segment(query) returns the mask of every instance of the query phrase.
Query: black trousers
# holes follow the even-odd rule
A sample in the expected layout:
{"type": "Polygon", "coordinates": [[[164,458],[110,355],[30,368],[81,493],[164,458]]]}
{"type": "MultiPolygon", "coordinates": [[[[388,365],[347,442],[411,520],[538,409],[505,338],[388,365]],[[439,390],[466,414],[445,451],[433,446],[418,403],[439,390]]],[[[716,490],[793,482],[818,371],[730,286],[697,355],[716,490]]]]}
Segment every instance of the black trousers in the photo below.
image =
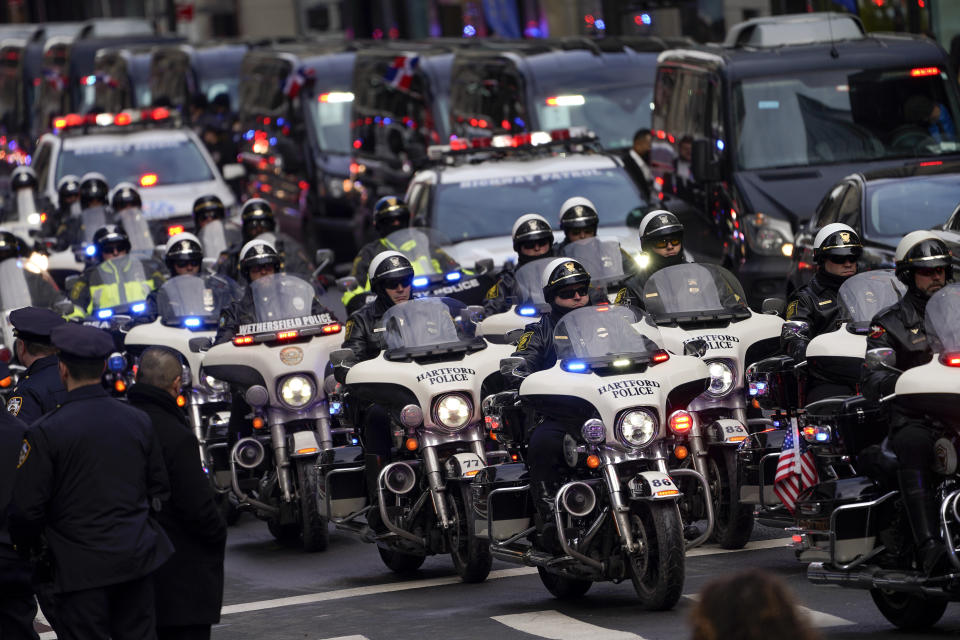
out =
{"type": "Polygon", "coordinates": [[[532,485],[536,487],[542,482],[550,486],[560,482],[563,476],[563,471],[567,466],[564,458],[563,443],[567,430],[563,425],[556,421],[546,419],[535,427],[531,435],[526,458],[529,469],[529,475],[532,485]]]}
{"type": "Polygon", "coordinates": [[[0,640],[38,640],[39,636],[34,629],[33,622],[37,612],[37,606],[32,589],[28,581],[16,584],[0,584],[0,640]]]}
{"type": "Polygon", "coordinates": [[[891,448],[897,456],[902,468],[908,470],[917,470],[929,473],[935,463],[935,455],[934,450],[937,437],[937,432],[919,421],[904,421],[897,420],[901,424],[895,424],[890,441],[891,448]]]}
{"type": "Polygon", "coordinates": [[[364,453],[377,455],[384,464],[390,461],[392,445],[393,445],[390,419],[388,411],[380,405],[372,404],[362,410],[361,416],[363,428],[362,433],[364,453]]]}
{"type": "Polygon", "coordinates": [[[205,625],[189,625],[165,627],[157,627],[157,640],[209,640],[211,637],[211,625],[207,624],[205,625]]]}
{"type": "Polygon", "coordinates": [[[154,595],[152,575],[130,581],[98,588],[56,594],[57,623],[56,632],[60,640],[156,640],[154,595]]]}

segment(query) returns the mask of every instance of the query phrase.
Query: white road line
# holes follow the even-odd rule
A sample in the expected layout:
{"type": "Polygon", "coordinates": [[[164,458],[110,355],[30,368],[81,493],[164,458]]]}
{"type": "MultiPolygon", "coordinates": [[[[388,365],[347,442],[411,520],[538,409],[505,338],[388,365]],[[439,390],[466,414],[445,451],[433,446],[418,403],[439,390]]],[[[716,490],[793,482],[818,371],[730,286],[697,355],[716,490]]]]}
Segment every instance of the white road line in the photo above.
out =
{"type": "Polygon", "coordinates": [[[492,617],[492,619],[519,631],[540,637],[555,640],[594,640],[599,637],[608,640],[644,640],[641,636],[632,633],[610,629],[584,622],[552,610],[532,612],[492,617]]]}
{"type": "Polygon", "coordinates": [[[360,635],[351,635],[347,636],[343,636],[332,638],[324,639],[327,640],[370,640],[366,636],[360,635]]]}

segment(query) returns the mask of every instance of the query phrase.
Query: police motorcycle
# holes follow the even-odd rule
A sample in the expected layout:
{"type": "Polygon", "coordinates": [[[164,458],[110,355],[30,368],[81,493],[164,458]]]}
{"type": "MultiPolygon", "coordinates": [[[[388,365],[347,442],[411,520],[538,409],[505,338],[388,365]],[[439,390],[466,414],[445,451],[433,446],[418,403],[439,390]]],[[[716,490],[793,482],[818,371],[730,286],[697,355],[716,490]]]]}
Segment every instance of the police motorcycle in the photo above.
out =
{"type": "MultiPolygon", "coordinates": [[[[880,401],[928,415],[942,431],[936,443],[933,486],[939,507],[940,531],[946,546],[949,574],[926,577],[916,563],[917,550],[895,476],[898,461],[886,450],[869,474],[833,480],[800,497],[798,508],[816,514],[817,529],[807,526],[799,532],[805,544],[814,539],[824,557],[808,565],[807,576],[812,583],[868,590],[883,616],[900,628],[917,629],[933,626],[942,616],[949,601],[960,601],[960,475],[957,463],[960,447],[960,285],[949,285],[932,295],[925,310],[925,329],[934,352],[931,362],[904,371],[897,380],[894,393],[880,401]]],[[[894,370],[895,356],[891,349],[876,349],[866,354],[867,366],[894,370]]]]}
{"type": "MultiPolygon", "coordinates": [[[[681,595],[684,578],[684,536],[678,501],[682,495],[672,476],[706,481],[696,470],[668,468],[678,434],[687,433],[696,418],[685,407],[703,392],[710,380],[705,363],[695,357],[670,354],[658,345],[659,333],[649,317],[636,308],[598,304],[569,311],[557,324],[554,335],[558,361],[553,368],[527,375],[516,392],[503,392],[486,400],[484,410],[493,422],[500,422],[497,438],[509,446],[511,440],[525,437],[509,415],[517,399],[540,414],[569,425],[580,437],[565,436],[565,458],[569,467],[551,506],[561,550],[551,552],[533,544],[539,533],[524,464],[516,463],[484,468],[473,481],[477,536],[488,538],[493,558],[536,567],[544,586],[558,598],[581,597],[594,582],[630,580],[644,610],[661,610],[673,607],[681,595]]],[[[502,369],[515,375],[519,358],[504,359],[502,369]]]]}
{"type": "Polygon", "coordinates": [[[53,249],[49,256],[49,270],[61,281],[73,274],[82,273],[86,266],[93,263],[96,255],[96,249],[93,238],[97,230],[111,223],[112,217],[104,206],[94,206],[83,209],[79,214],[72,214],[65,223],[65,231],[61,237],[46,239],[45,244],[53,249]]]}
{"type": "Polygon", "coordinates": [[[203,357],[199,378],[204,381],[213,378],[245,389],[244,398],[253,411],[252,435],[241,438],[231,448],[228,461],[231,487],[239,506],[253,509],[257,517],[266,521],[272,534],[281,542],[293,542],[300,538],[305,551],[323,551],[328,543],[327,519],[317,498],[320,487],[317,462],[320,452],[331,449],[333,440],[327,396],[328,385],[323,376],[330,352],[340,347],[342,326],[328,314],[311,315],[311,306],[315,293],[313,286],[296,276],[280,273],[259,278],[249,285],[254,299],[255,322],[241,326],[232,341],[211,347],[203,357]]]}
{"type": "Polygon", "coordinates": [[[12,203],[4,202],[2,224],[5,229],[28,241],[28,244],[33,244],[33,239],[38,235],[45,220],[45,215],[37,206],[35,189],[37,184],[36,175],[32,168],[25,166],[18,166],[12,172],[10,178],[10,185],[13,197],[12,203]]]}
{"type": "MultiPolygon", "coordinates": [[[[800,523],[800,527],[820,517],[817,513],[805,513],[806,507],[800,503],[796,516],[786,508],[774,490],[774,482],[784,439],[788,432],[794,432],[812,454],[818,481],[825,482],[856,476],[855,455],[885,435],[879,408],[871,405],[860,395],[844,395],[807,403],[810,375],[816,374],[855,391],[859,383],[871,321],[879,311],[897,302],[906,290],[891,270],[876,270],[857,274],[847,279],[838,291],[842,324],[837,330],[816,335],[807,345],[805,362],[798,363],[786,355],[770,357],[751,364],[746,371],[747,394],[770,416],[772,428],[750,434],[739,450],[741,502],[754,505],[758,521],[762,524],[790,529],[800,523]]],[[[798,557],[805,560],[820,559],[819,552],[808,545],[797,543],[798,557]]],[[[805,322],[789,321],[784,324],[786,330],[803,334],[810,330],[805,322]]]]}
{"type": "Polygon", "coordinates": [[[746,364],[778,351],[782,321],[778,316],[754,313],[748,307],[743,289],[734,275],[717,264],[685,263],[657,270],[645,283],[643,295],[645,306],[656,322],[667,350],[673,353],[698,355],[707,367],[710,379],[708,388],[686,407],[695,419],[684,436],[686,456],[671,461],[672,466],[695,469],[709,481],[702,492],[698,484],[681,481],[684,497],[680,502],[687,524],[708,518],[708,510],[713,512],[714,529],[699,533],[689,529],[693,546],[713,538],[723,548],[742,548],[749,539],[753,528],[753,506],[741,502],[736,450],[748,435],[747,398],[743,374],[746,364]]]}
{"type": "Polygon", "coordinates": [[[471,482],[493,457],[485,445],[488,432],[481,410],[481,398],[499,388],[499,362],[513,351],[513,345],[493,345],[475,335],[476,310],[450,298],[416,298],[390,308],[382,317],[387,348],[376,359],[355,363],[352,350],[337,351],[330,357],[338,381],[345,385],[347,402],[375,402],[389,411],[397,453],[378,473],[371,460],[365,465],[359,447],[343,447],[322,460],[322,496],[328,517],[338,528],[358,533],[367,542],[376,542],[382,560],[390,570],[401,573],[417,570],[427,555],[450,553],[457,573],[466,582],[481,582],[488,576],[492,560],[489,547],[473,527],[471,482]]]}
{"type": "Polygon", "coordinates": [[[541,315],[550,311],[550,306],[545,302],[541,282],[543,270],[553,258],[549,257],[530,261],[515,270],[514,276],[518,291],[517,299],[511,300],[511,308],[507,311],[485,317],[478,328],[477,333],[490,341],[503,341],[511,331],[522,330],[527,324],[538,321],[541,315]]]}

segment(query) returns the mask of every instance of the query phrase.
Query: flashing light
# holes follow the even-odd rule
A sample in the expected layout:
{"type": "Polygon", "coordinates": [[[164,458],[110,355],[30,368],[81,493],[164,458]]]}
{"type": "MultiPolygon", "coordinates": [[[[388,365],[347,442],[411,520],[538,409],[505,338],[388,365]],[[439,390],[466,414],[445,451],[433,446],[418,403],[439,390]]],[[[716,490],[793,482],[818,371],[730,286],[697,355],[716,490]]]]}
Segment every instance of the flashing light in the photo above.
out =
{"type": "Polygon", "coordinates": [[[353,102],[354,98],[354,94],[351,92],[328,92],[318,96],[318,102],[323,103],[342,103],[353,102]]]}
{"type": "Polygon", "coordinates": [[[597,469],[600,465],[600,458],[596,454],[592,454],[587,457],[586,463],[587,467],[591,469],[597,469]]]}
{"type": "Polygon", "coordinates": [[[236,336],[233,340],[234,345],[239,346],[249,345],[253,343],[253,335],[242,335],[240,336],[236,336]]]}
{"type": "Polygon", "coordinates": [[[100,113],[95,115],[94,120],[97,125],[102,126],[108,126],[114,123],[115,118],[113,114],[107,113],[100,113]]]}
{"type": "Polygon", "coordinates": [[[477,34],[476,28],[472,25],[467,25],[463,27],[463,35],[466,37],[473,37],[477,34]]]}
{"type": "Polygon", "coordinates": [[[91,86],[95,84],[96,82],[96,76],[94,75],[88,75],[81,81],[87,86],[91,86]]]}
{"type": "Polygon", "coordinates": [[[657,364],[668,361],[670,356],[668,352],[664,350],[659,350],[653,354],[651,359],[654,364],[657,364]]]}
{"type": "Polygon", "coordinates": [[[669,427],[676,435],[685,435],[691,431],[693,424],[693,418],[691,414],[683,410],[679,410],[670,415],[669,422],[669,427]]]}
{"type": "Polygon", "coordinates": [[[356,138],[353,142],[353,147],[356,149],[360,149],[362,146],[362,140],[356,138]]]}
{"type": "Polygon", "coordinates": [[[253,428],[258,430],[264,428],[265,422],[263,418],[259,416],[253,418],[252,423],[253,428]]]}
{"type": "Polygon", "coordinates": [[[338,333],[343,329],[339,323],[331,323],[323,326],[321,330],[322,334],[329,335],[338,333]]]}
{"type": "Polygon", "coordinates": [[[938,67],[918,67],[910,70],[910,77],[923,77],[937,75],[941,72],[938,67]]]}
{"type": "Polygon", "coordinates": [[[450,282],[455,282],[460,280],[462,276],[460,272],[454,271],[456,272],[450,272],[445,275],[445,279],[450,282]]]}
{"type": "Polygon", "coordinates": [[[409,451],[415,451],[418,447],[418,442],[416,438],[408,438],[405,442],[405,448],[409,451]]]}
{"type": "Polygon", "coordinates": [[[285,119],[281,117],[278,117],[276,120],[276,124],[279,126],[283,127],[285,123],[285,119]]]}
{"type": "Polygon", "coordinates": [[[184,225],[172,225],[167,228],[168,238],[179,234],[184,233],[185,229],[184,225]]]}
{"type": "Polygon", "coordinates": [[[527,306],[517,308],[517,313],[522,316],[526,316],[527,317],[536,315],[536,309],[533,307],[527,306]]]}
{"type": "Polygon", "coordinates": [[[122,126],[128,125],[132,122],[132,118],[130,114],[126,113],[119,113],[114,117],[113,122],[115,125],[122,126]]]}
{"type": "Polygon", "coordinates": [[[147,118],[155,120],[162,120],[170,117],[170,112],[167,108],[163,107],[157,107],[157,108],[145,110],[142,114],[144,118],[147,118]]]}
{"type": "Polygon", "coordinates": [[[13,382],[13,380],[11,376],[7,376],[2,379],[0,379],[0,388],[6,388],[11,386],[13,382]]]}
{"type": "Polygon", "coordinates": [[[725,147],[725,144],[723,140],[719,139],[716,142],[716,146],[719,151],[723,151],[725,147]]]}
{"type": "Polygon", "coordinates": [[[766,391],[766,387],[767,383],[763,382],[750,382],[748,386],[748,392],[750,396],[764,395],[766,391]]]}
{"type": "Polygon", "coordinates": [[[594,23],[594,26],[599,30],[605,30],[605,21],[601,19],[596,19],[594,23]]]}
{"type": "Polygon", "coordinates": [[[176,399],[176,403],[178,407],[183,408],[186,404],[186,398],[181,394],[179,395],[178,395],[176,399]]]}
{"type": "Polygon", "coordinates": [[[925,161],[920,163],[919,166],[923,167],[936,166],[941,166],[944,162],[940,160],[935,160],[937,161],[925,161]]]}
{"type": "Polygon", "coordinates": [[[125,382],[121,379],[117,379],[114,384],[115,391],[122,393],[126,390],[126,386],[125,382]]]}
{"type": "Polygon", "coordinates": [[[948,352],[941,354],[940,359],[941,363],[947,366],[954,367],[960,367],[960,353],[956,352],[948,352]]]}
{"type": "Polygon", "coordinates": [[[271,146],[276,146],[277,142],[277,138],[275,137],[271,137],[268,141],[271,146]]]}
{"type": "Polygon", "coordinates": [[[427,286],[429,282],[428,278],[423,276],[419,276],[414,278],[412,282],[412,286],[416,288],[421,288],[427,286]]]}
{"type": "Polygon", "coordinates": [[[612,362],[612,366],[618,368],[623,368],[628,366],[632,363],[630,359],[617,359],[612,362]]]}
{"type": "Polygon", "coordinates": [[[53,127],[56,129],[61,129],[67,127],[67,119],[64,117],[58,117],[53,119],[53,127]]]}
{"type": "Polygon", "coordinates": [[[40,213],[35,212],[28,215],[27,220],[28,224],[33,225],[39,225],[42,221],[40,213]]]}
{"type": "Polygon", "coordinates": [[[141,302],[131,306],[131,311],[138,314],[143,313],[146,309],[146,304],[141,302]]]}
{"type": "Polygon", "coordinates": [[[113,314],[113,309],[102,309],[97,312],[97,317],[100,319],[105,319],[110,318],[113,314]]]}
{"type": "Polygon", "coordinates": [[[330,415],[338,415],[341,413],[342,405],[340,402],[331,402],[329,407],[329,411],[330,415]]]}
{"type": "Polygon", "coordinates": [[[244,139],[248,141],[253,139],[255,135],[255,130],[251,129],[244,133],[244,139]]]}
{"type": "Polygon", "coordinates": [[[277,332],[276,336],[277,340],[287,340],[296,338],[299,334],[299,330],[291,330],[285,331],[277,332]]]}
{"type": "Polygon", "coordinates": [[[126,366],[126,360],[122,354],[113,354],[108,358],[107,363],[107,367],[110,371],[115,372],[119,372],[124,370],[126,366]]]}
{"type": "Polygon", "coordinates": [[[189,317],[184,320],[184,326],[191,328],[195,328],[200,327],[202,322],[200,318],[196,317],[189,317]]]}
{"type": "Polygon", "coordinates": [[[585,98],[581,95],[562,95],[560,96],[555,96],[546,98],[545,102],[547,106],[582,106],[585,102],[585,98]]]}
{"type": "Polygon", "coordinates": [[[569,372],[577,372],[577,373],[586,371],[589,368],[585,362],[575,360],[564,363],[562,368],[569,372]]]}
{"type": "Polygon", "coordinates": [[[93,257],[96,253],[96,246],[94,245],[88,245],[85,250],[85,254],[88,256],[93,257]]]}
{"type": "Polygon", "coordinates": [[[151,187],[156,185],[158,180],[157,174],[151,173],[142,175],[139,181],[141,187],[151,187]]]}
{"type": "Polygon", "coordinates": [[[688,457],[689,451],[687,447],[683,445],[677,445],[674,450],[674,455],[678,460],[682,460],[688,457]]]}

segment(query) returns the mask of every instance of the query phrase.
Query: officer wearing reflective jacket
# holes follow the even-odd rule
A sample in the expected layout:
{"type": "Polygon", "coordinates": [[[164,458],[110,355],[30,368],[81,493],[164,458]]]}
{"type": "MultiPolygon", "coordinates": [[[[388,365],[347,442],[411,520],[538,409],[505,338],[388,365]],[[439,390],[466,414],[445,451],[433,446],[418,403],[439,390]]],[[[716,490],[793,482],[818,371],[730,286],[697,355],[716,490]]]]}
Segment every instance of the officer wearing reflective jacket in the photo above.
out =
{"type": "Polygon", "coordinates": [[[271,206],[264,199],[254,198],[244,203],[241,212],[243,243],[236,243],[222,253],[214,270],[219,274],[242,282],[243,275],[240,265],[242,251],[249,242],[264,234],[271,234],[265,238],[274,248],[283,262],[287,272],[306,278],[310,278],[314,268],[312,263],[298,243],[287,235],[276,231],[276,223],[271,206]]]}
{"type": "MultiPolygon", "coordinates": [[[[590,304],[589,294],[590,276],[579,261],[568,258],[556,258],[545,267],[542,280],[545,302],[551,305],[551,312],[541,317],[538,322],[529,324],[520,338],[513,356],[522,358],[524,363],[513,372],[505,375],[505,384],[509,387],[518,388],[524,376],[550,368],[556,364],[557,356],[554,344],[554,329],[562,317],[570,311],[590,304]]],[[[550,506],[558,488],[562,470],[566,467],[563,451],[563,438],[567,432],[563,425],[550,419],[545,419],[535,427],[530,439],[527,457],[532,490],[539,517],[546,523],[552,522],[550,506]]],[[[553,542],[547,541],[545,545],[550,546],[553,542]]]]}
{"type": "Polygon", "coordinates": [[[665,210],[656,210],[646,214],[642,220],[639,229],[640,243],[642,252],[636,264],[638,269],[626,280],[623,287],[618,293],[615,303],[632,305],[643,308],[643,293],[645,285],[650,276],[665,267],[686,263],[683,248],[683,237],[684,227],[675,214],[665,210]]]}
{"type": "MultiPolygon", "coordinates": [[[[915,231],[906,235],[898,244],[895,254],[895,276],[907,286],[907,292],[899,302],[878,313],[873,320],[866,349],[891,348],[896,355],[895,368],[903,371],[929,362],[933,356],[924,327],[925,308],[930,296],[945,286],[952,277],[952,258],[946,244],[929,231],[915,231]]],[[[938,428],[935,422],[923,415],[908,411],[894,404],[890,416],[891,428],[890,444],[899,461],[898,480],[924,572],[928,576],[945,569],[946,550],[940,535],[939,517],[931,474],[935,460],[935,444],[938,428]]],[[[874,402],[894,392],[899,373],[883,369],[865,369],[862,381],[863,395],[874,402]]]]}
{"type": "Polygon", "coordinates": [[[10,319],[16,338],[14,349],[19,363],[27,368],[21,375],[7,402],[7,411],[29,425],[45,414],[59,406],[66,392],[59,375],[56,349],[51,342],[50,336],[53,329],[64,324],[64,320],[52,310],[34,307],[26,307],[10,312],[10,319]]]}
{"type": "Polygon", "coordinates": [[[509,310],[512,298],[516,299],[521,294],[518,290],[514,270],[532,261],[553,256],[553,232],[547,220],[541,215],[534,213],[528,213],[519,217],[514,224],[512,231],[513,248],[517,253],[516,265],[505,265],[499,276],[496,284],[488,290],[484,304],[484,312],[487,316],[509,310]]]}

